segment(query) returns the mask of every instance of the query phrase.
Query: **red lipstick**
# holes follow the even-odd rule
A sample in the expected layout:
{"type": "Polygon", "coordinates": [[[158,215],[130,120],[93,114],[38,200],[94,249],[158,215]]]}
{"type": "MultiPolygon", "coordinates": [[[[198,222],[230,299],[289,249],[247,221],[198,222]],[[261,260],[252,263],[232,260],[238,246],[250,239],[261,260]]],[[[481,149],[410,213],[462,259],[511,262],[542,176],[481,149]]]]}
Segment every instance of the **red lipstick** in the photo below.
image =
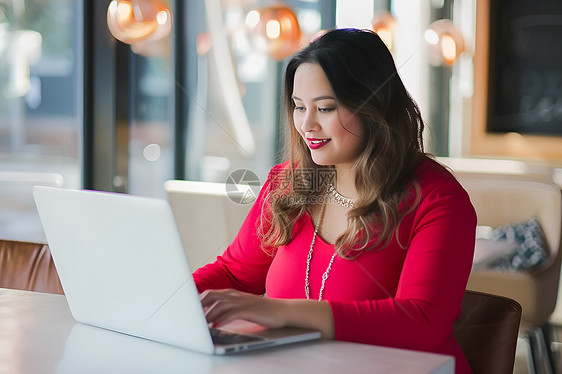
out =
{"type": "Polygon", "coordinates": [[[320,148],[327,144],[331,139],[323,139],[311,138],[307,138],[307,141],[309,148],[315,150],[320,148]]]}

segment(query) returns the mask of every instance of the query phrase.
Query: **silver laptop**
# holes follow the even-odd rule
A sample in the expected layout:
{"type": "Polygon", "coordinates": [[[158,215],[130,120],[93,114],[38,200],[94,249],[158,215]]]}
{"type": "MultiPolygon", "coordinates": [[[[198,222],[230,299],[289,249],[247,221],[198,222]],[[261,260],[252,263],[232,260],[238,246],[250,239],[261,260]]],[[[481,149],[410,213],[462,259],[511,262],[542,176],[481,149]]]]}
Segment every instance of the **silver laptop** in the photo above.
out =
{"type": "Polygon", "coordinates": [[[240,320],[218,330],[210,329],[205,317],[171,208],[168,202],[164,200],[112,193],[36,186],[33,190],[35,201],[46,236],[72,315],[78,322],[205,353],[223,354],[321,338],[320,332],[306,329],[268,329],[240,320]]]}

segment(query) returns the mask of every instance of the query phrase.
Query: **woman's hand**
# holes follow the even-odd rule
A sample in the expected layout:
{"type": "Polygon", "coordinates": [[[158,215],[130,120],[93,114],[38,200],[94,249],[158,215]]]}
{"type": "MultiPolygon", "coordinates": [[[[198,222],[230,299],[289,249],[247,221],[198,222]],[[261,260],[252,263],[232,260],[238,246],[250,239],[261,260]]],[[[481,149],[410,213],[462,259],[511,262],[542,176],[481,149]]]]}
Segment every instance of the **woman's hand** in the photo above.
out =
{"type": "Polygon", "coordinates": [[[287,325],[283,311],[286,306],[282,299],[274,299],[252,294],[246,293],[231,289],[223,290],[207,290],[201,294],[201,301],[205,311],[206,317],[208,322],[219,325],[225,324],[237,319],[240,319],[256,323],[263,326],[271,328],[279,328],[287,325]]]}
{"type": "Polygon", "coordinates": [[[222,325],[238,319],[249,321],[269,328],[296,327],[315,329],[321,331],[325,339],[334,339],[334,325],[333,316],[329,304],[325,301],[320,302],[311,300],[293,299],[278,299],[246,293],[231,289],[224,290],[207,290],[201,294],[201,302],[205,311],[207,321],[216,325],[222,325]]]}

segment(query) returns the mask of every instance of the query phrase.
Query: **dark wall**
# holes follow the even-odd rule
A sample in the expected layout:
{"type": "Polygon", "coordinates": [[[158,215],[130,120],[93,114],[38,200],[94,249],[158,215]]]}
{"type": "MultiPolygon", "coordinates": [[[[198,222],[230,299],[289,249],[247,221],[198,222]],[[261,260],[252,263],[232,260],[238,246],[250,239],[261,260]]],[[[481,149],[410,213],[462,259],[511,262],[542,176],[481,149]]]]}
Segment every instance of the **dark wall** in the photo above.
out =
{"type": "Polygon", "coordinates": [[[562,136],[562,0],[492,0],[490,12],[490,71],[488,113],[488,132],[516,132],[527,134],[562,136]]]}

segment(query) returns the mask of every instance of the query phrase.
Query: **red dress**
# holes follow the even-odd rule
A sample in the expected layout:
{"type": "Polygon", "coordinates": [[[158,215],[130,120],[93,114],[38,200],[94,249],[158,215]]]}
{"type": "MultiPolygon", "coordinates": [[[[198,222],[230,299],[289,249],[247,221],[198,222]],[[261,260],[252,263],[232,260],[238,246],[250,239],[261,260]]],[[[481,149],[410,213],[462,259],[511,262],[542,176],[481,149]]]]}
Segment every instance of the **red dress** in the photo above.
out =
{"type": "MultiPolygon", "coordinates": [[[[460,314],[460,306],[472,264],[475,239],[476,215],[467,193],[447,170],[433,160],[426,158],[418,166],[415,173],[421,192],[421,199],[415,209],[404,218],[399,228],[399,242],[394,238],[386,248],[376,251],[367,251],[351,261],[336,256],[322,296],[330,304],[335,324],[335,339],[339,340],[440,353],[455,356],[457,373],[469,373],[470,369],[465,357],[453,335],[453,324],[460,314]]],[[[295,223],[292,241],[279,247],[273,257],[262,251],[256,229],[269,181],[267,181],[234,241],[217,261],[198,270],[193,274],[198,290],[230,288],[276,298],[306,298],[304,289],[307,259],[314,230],[310,217],[306,214],[295,223]]],[[[311,262],[309,279],[311,299],[317,299],[323,275],[334,252],[334,246],[317,237],[311,262]]]]}

